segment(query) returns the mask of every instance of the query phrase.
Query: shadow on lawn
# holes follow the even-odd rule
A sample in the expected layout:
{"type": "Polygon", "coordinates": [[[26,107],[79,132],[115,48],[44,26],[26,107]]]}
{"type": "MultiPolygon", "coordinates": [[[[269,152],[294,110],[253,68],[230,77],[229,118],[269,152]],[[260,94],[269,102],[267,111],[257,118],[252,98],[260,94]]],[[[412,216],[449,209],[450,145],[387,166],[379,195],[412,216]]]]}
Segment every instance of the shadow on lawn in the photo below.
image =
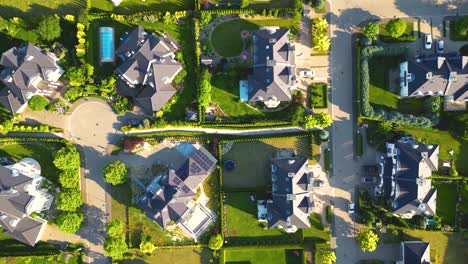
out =
{"type": "Polygon", "coordinates": [[[47,6],[36,3],[30,4],[27,11],[22,10],[13,6],[5,5],[0,5],[0,16],[7,18],[13,17],[30,18],[34,18],[43,16],[48,15],[57,14],[61,15],[70,14],[78,14],[80,10],[86,6],[86,0],[75,0],[74,2],[65,4],[58,5],[55,9],[47,6]]]}

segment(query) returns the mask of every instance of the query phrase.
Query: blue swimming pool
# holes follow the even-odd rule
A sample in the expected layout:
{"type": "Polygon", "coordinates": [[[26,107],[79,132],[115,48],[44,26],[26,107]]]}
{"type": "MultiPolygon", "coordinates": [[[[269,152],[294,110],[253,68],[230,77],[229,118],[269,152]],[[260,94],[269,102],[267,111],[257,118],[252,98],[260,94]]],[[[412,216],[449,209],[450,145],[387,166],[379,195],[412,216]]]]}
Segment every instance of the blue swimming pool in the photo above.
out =
{"type": "Polygon", "coordinates": [[[240,80],[239,85],[239,96],[241,101],[243,102],[247,102],[248,100],[248,81],[246,80],[240,80]]]}
{"type": "Polygon", "coordinates": [[[100,40],[100,62],[114,62],[114,55],[115,50],[114,45],[114,29],[110,27],[101,27],[99,28],[100,40]]]}

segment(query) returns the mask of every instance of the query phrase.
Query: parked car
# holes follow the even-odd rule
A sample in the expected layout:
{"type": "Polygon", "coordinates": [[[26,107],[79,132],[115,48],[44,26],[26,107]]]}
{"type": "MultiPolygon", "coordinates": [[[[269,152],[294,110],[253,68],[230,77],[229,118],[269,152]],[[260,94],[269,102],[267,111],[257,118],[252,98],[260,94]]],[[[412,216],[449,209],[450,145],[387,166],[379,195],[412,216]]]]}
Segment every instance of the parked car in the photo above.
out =
{"type": "Polygon", "coordinates": [[[353,202],[349,202],[348,205],[348,212],[349,214],[353,214],[355,210],[355,204],[353,202]]]}
{"type": "Polygon", "coordinates": [[[377,179],[376,177],[361,177],[361,182],[364,183],[376,183],[377,179]]]}
{"type": "Polygon", "coordinates": [[[315,75],[315,71],[310,69],[303,69],[299,71],[299,76],[302,77],[314,77],[315,75]]]}
{"type": "Polygon", "coordinates": [[[313,183],[313,187],[322,187],[324,186],[324,182],[320,180],[314,180],[313,183]]]}
{"type": "Polygon", "coordinates": [[[424,45],[425,49],[429,50],[430,49],[432,48],[432,38],[431,34],[426,34],[424,40],[424,45]]]}
{"type": "Polygon", "coordinates": [[[436,49],[437,54],[443,54],[444,50],[444,41],[442,40],[438,40],[437,45],[437,51],[436,49]]]}

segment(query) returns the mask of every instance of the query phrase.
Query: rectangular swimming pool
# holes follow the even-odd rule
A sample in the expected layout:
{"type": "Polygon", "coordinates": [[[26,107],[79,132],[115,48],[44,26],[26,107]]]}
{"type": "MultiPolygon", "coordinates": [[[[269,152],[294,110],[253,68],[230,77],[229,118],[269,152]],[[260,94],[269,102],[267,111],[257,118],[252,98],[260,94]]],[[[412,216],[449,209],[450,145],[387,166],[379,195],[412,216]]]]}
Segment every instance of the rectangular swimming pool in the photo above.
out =
{"type": "Polygon", "coordinates": [[[114,62],[115,58],[114,36],[114,29],[111,27],[100,27],[99,29],[100,41],[100,62],[114,62]]]}
{"type": "Polygon", "coordinates": [[[247,102],[248,100],[248,81],[246,80],[240,80],[239,83],[239,96],[241,101],[243,102],[247,102]]]}

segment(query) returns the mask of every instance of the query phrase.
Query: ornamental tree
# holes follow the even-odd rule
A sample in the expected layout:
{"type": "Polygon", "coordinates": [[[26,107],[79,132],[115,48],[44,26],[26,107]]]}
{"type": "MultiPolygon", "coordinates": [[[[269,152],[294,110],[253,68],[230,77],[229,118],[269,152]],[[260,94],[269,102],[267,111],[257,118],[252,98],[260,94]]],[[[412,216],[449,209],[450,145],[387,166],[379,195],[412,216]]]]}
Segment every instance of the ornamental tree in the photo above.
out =
{"type": "Polygon", "coordinates": [[[58,215],[56,219],[56,223],[59,229],[64,232],[69,233],[76,233],[80,228],[84,219],[83,213],[79,212],[63,212],[58,215]]]}
{"type": "Polygon", "coordinates": [[[363,30],[362,32],[364,36],[375,41],[377,39],[378,29],[379,31],[378,22],[369,22],[363,30]]]}
{"type": "Polygon", "coordinates": [[[63,188],[79,188],[79,183],[80,177],[79,173],[77,169],[68,169],[59,173],[58,178],[58,180],[60,184],[63,188]]]}
{"type": "Polygon", "coordinates": [[[127,168],[126,168],[125,164],[120,161],[113,161],[115,162],[111,162],[104,167],[102,171],[104,178],[105,181],[113,185],[123,184],[126,180],[126,179],[128,172],[127,168]]]}
{"type": "Polygon", "coordinates": [[[79,168],[80,164],[80,156],[76,148],[72,145],[68,145],[64,147],[53,153],[53,158],[54,158],[53,162],[55,166],[59,169],[64,170],[71,169],[75,169],[79,168]]]}
{"type": "Polygon", "coordinates": [[[40,95],[34,95],[29,99],[28,104],[29,108],[33,111],[39,111],[44,110],[49,103],[49,101],[44,97],[40,95]]]}
{"type": "Polygon", "coordinates": [[[393,19],[388,22],[385,27],[386,31],[392,36],[390,37],[396,38],[400,37],[405,31],[407,26],[406,22],[403,19],[399,18],[395,18],[397,19],[393,19]]]}
{"type": "Polygon", "coordinates": [[[220,234],[216,234],[218,235],[215,235],[210,238],[208,246],[211,250],[216,251],[220,249],[223,245],[223,239],[221,235],[220,234]]]}
{"type": "Polygon", "coordinates": [[[323,250],[322,252],[321,250],[322,263],[326,264],[330,264],[336,262],[336,256],[334,251],[330,250],[323,250]]]}
{"type": "Polygon", "coordinates": [[[36,30],[37,33],[43,40],[48,41],[52,41],[60,37],[61,34],[60,17],[56,16],[47,16],[41,21],[40,21],[38,26],[36,30]]]}
{"type": "Polygon", "coordinates": [[[377,248],[378,240],[379,242],[379,237],[371,230],[367,230],[362,232],[356,238],[360,246],[362,251],[365,252],[367,251],[372,252],[377,248]]]}
{"type": "Polygon", "coordinates": [[[323,128],[329,127],[332,123],[333,121],[332,117],[329,114],[321,112],[323,113],[313,114],[315,115],[309,115],[305,117],[304,127],[307,129],[312,129],[316,127],[323,128]]]}
{"type": "Polygon", "coordinates": [[[82,200],[81,193],[79,189],[65,189],[57,194],[55,201],[56,204],[58,209],[65,211],[74,211],[82,205],[82,200]]]}

